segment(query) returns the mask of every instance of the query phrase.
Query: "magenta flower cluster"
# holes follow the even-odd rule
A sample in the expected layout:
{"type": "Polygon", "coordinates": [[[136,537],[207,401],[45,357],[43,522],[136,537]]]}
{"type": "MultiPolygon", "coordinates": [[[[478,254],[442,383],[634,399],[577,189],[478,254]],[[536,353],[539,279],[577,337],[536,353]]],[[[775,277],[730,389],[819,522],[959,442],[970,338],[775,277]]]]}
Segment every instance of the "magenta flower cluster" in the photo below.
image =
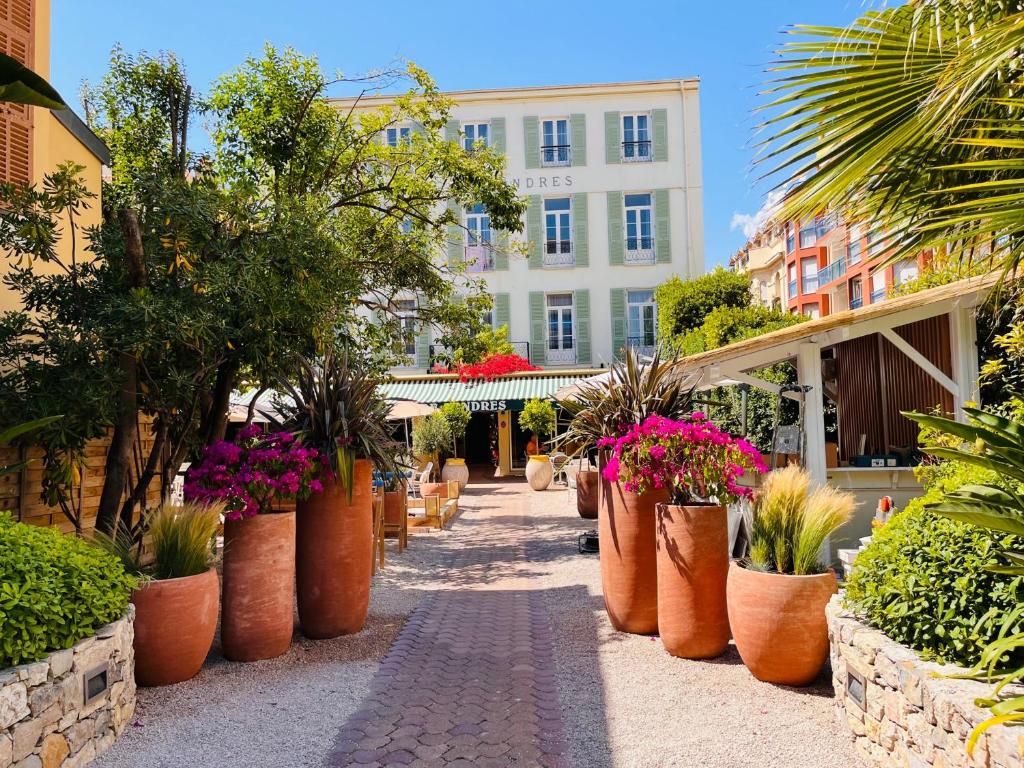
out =
{"type": "Polygon", "coordinates": [[[648,417],[643,423],[629,426],[621,436],[604,438],[597,443],[600,448],[610,449],[603,471],[606,480],[622,483],[625,491],[639,493],[655,490],[667,490],[674,504],[681,505],[712,502],[728,504],[751,495],[751,489],[740,486],[739,481],[748,471],[763,473],[768,469],[760,453],[746,440],[734,438],[714,425],[704,414],[696,412],[683,420],[673,420],[655,415],[648,417]]]}
{"type": "Polygon", "coordinates": [[[325,463],[318,450],[303,445],[287,432],[264,433],[254,424],[241,430],[233,442],[221,441],[206,448],[201,462],[191,467],[186,476],[184,491],[186,500],[226,503],[226,519],[236,520],[270,512],[275,504],[281,501],[308,498],[310,494],[322,492],[323,486],[318,478],[325,468],[325,463]]]}

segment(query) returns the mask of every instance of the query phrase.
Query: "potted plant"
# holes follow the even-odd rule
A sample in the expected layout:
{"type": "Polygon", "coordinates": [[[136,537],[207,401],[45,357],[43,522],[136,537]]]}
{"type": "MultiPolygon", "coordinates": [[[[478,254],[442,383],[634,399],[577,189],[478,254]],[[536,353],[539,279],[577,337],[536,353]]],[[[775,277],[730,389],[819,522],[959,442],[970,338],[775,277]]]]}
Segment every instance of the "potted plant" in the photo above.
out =
{"type": "MultiPolygon", "coordinates": [[[[668,500],[664,490],[650,490],[640,493],[628,492],[620,483],[602,479],[600,484],[599,517],[600,561],[604,602],[612,624],[617,630],[649,635],[657,631],[657,591],[655,503],[668,500]]],[[[657,352],[649,364],[642,364],[634,353],[628,351],[623,362],[615,365],[602,381],[581,383],[571,396],[560,402],[571,421],[560,441],[578,446],[578,450],[596,447],[603,438],[618,436],[625,425],[641,423],[652,414],[679,419],[692,411],[692,391],[672,360],[664,361],[657,352]]],[[[605,461],[599,453],[599,466],[605,461]]]]}
{"type": "MultiPolygon", "coordinates": [[[[518,417],[520,427],[533,433],[538,445],[542,442],[543,436],[553,434],[556,427],[556,412],[554,406],[550,401],[535,398],[526,402],[518,417]]],[[[532,489],[539,491],[547,489],[553,478],[553,471],[548,454],[538,452],[529,454],[526,470],[526,477],[532,489]]]]}
{"type": "Polygon", "coordinates": [[[824,608],[837,589],[835,573],[819,560],[821,547],[829,535],[849,519],[856,504],[853,495],[825,486],[810,490],[811,478],[800,466],[791,465],[768,475],[757,501],[751,526],[749,558],[731,565],[728,580],[728,613],[736,645],[743,661],[754,676],[763,681],[794,686],[808,685],[817,677],[830,649],[824,608]]]}
{"type": "Polygon", "coordinates": [[[292,403],[282,405],[291,425],[307,443],[314,446],[329,460],[330,470],[323,476],[322,491],[302,499],[297,506],[296,569],[299,619],[304,635],[313,638],[328,638],[360,631],[365,624],[369,603],[373,549],[373,503],[372,472],[374,467],[384,476],[398,473],[397,461],[398,445],[392,441],[387,421],[390,407],[378,392],[378,379],[344,350],[328,349],[319,360],[296,359],[296,380],[280,382],[292,403]]]}
{"type": "MultiPolygon", "coordinates": [[[[422,418],[414,424],[412,436],[412,446],[414,455],[420,459],[430,460],[436,468],[440,458],[452,443],[450,422],[439,412],[422,418]]],[[[421,494],[426,495],[434,494],[447,496],[447,482],[441,482],[435,483],[429,482],[421,485],[421,494]]]]}
{"type": "Polygon", "coordinates": [[[321,457],[316,449],[302,445],[288,432],[263,434],[255,424],[240,431],[234,442],[221,441],[206,448],[202,460],[188,470],[184,491],[186,500],[225,504],[221,645],[226,658],[236,661],[251,661],[275,657],[287,650],[293,634],[295,566],[295,512],[283,508],[286,504],[320,490],[321,457]]]}
{"type": "Polygon", "coordinates": [[[605,478],[632,494],[661,493],[668,497],[656,505],[657,616],[659,634],[667,651],[674,656],[697,659],[716,657],[726,650],[730,636],[726,599],[729,553],[727,505],[750,495],[751,489],[739,486],[740,477],[749,471],[762,472],[768,470],[757,450],[745,440],[732,439],[699,413],[694,413],[683,421],[652,415],[617,439],[606,438],[601,444],[611,449],[604,468],[605,478]]]}
{"type": "Polygon", "coordinates": [[[220,583],[213,563],[216,541],[224,505],[187,503],[180,506],[163,504],[132,531],[121,530],[110,536],[96,532],[93,537],[101,546],[119,556],[127,571],[139,578],[139,585],[132,593],[131,600],[136,609],[134,625],[135,675],[138,684],[144,686],[168,685],[191,679],[199,672],[213,643],[220,606],[220,583]],[[144,565],[144,543],[152,561],[144,565]]]}
{"type": "Polygon", "coordinates": [[[460,402],[449,402],[442,405],[440,409],[440,414],[448,424],[451,437],[452,456],[445,461],[441,474],[442,481],[457,481],[461,490],[469,483],[469,471],[464,458],[459,458],[457,449],[458,443],[465,435],[471,417],[471,413],[465,404],[460,402]]]}

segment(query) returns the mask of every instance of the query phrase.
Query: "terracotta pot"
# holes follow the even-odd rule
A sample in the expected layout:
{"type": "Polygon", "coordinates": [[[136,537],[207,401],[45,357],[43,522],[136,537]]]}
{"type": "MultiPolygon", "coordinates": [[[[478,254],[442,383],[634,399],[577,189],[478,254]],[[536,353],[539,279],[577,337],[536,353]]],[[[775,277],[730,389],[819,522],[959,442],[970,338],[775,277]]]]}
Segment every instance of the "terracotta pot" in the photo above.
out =
{"type": "Polygon", "coordinates": [[[528,460],[525,472],[526,478],[532,489],[538,491],[546,490],[549,486],[553,478],[553,470],[548,455],[531,455],[528,460]]]}
{"type": "Polygon", "coordinates": [[[639,494],[626,492],[619,483],[611,483],[602,478],[599,511],[600,560],[604,603],[613,627],[618,630],[638,634],[654,634],[658,628],[658,612],[655,507],[658,503],[668,501],[667,493],[662,491],[639,494]]]}
{"type": "Polygon", "coordinates": [[[766,682],[794,686],[807,686],[816,679],[828,655],[829,647],[825,608],[829,600],[838,590],[834,571],[813,575],[797,576],[755,571],[733,563],[730,568],[727,587],[729,617],[736,646],[744,663],[755,677],[766,682]]]}
{"type": "Polygon", "coordinates": [[[294,625],[295,512],[280,512],[225,522],[223,574],[223,607],[221,625],[221,643],[225,657],[234,661],[252,661],[280,656],[290,646],[294,625]]]}
{"type": "Polygon", "coordinates": [[[673,656],[695,659],[713,658],[722,654],[727,648],[730,636],[726,597],[726,589],[729,567],[727,510],[722,506],[707,505],[685,506],[658,504],[657,509],[657,581],[659,634],[666,650],[673,656]]]}
{"type": "Polygon", "coordinates": [[[600,474],[595,470],[582,470],[576,473],[577,506],[578,513],[582,519],[597,519],[600,490],[600,474]]]}
{"type": "Polygon", "coordinates": [[[134,628],[135,676],[140,686],[157,686],[178,683],[194,677],[199,671],[211,648],[216,630],[219,611],[219,581],[215,568],[204,573],[180,578],[152,581],[133,591],[131,601],[137,607],[134,628]]]}
{"type": "Polygon", "coordinates": [[[340,482],[329,479],[324,481],[324,491],[298,503],[297,514],[296,565],[299,619],[303,634],[315,640],[359,632],[363,627],[368,613],[373,554],[373,523],[371,461],[360,459],[355,462],[351,504],[340,482]]]}
{"type": "Polygon", "coordinates": [[[430,495],[439,495],[442,501],[446,500],[448,497],[448,482],[439,482],[437,483],[422,483],[420,487],[420,494],[422,498],[430,495]]]}
{"type": "Polygon", "coordinates": [[[453,458],[446,459],[446,461],[441,473],[441,479],[446,482],[450,481],[454,481],[458,482],[460,490],[466,487],[469,481],[469,470],[464,458],[453,458]]]}

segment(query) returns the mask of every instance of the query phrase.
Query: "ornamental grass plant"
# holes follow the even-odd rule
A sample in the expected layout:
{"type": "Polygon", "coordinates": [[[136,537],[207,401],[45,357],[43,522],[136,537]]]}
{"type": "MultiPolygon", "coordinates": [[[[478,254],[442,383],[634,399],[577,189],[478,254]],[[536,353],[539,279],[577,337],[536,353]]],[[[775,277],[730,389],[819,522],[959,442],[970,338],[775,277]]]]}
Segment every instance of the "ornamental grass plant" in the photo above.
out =
{"type": "Polygon", "coordinates": [[[806,575],[820,573],[827,569],[820,559],[820,550],[827,537],[849,520],[855,507],[854,495],[826,486],[820,486],[812,491],[810,474],[799,465],[791,464],[768,475],[758,496],[751,526],[751,539],[748,566],[755,570],[793,575],[806,575]]]}
{"type": "Polygon", "coordinates": [[[151,573],[154,578],[160,580],[186,577],[201,574],[208,570],[213,562],[217,536],[224,505],[187,503],[181,505],[164,504],[149,518],[148,525],[154,559],[151,573]]]}

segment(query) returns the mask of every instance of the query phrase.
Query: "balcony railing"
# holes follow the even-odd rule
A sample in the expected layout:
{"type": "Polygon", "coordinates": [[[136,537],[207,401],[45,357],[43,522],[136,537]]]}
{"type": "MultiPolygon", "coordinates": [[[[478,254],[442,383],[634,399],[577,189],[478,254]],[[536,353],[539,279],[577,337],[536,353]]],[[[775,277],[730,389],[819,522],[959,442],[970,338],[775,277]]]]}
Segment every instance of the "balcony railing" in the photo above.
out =
{"type": "Polygon", "coordinates": [[[818,271],[817,279],[818,285],[823,286],[845,275],[847,270],[847,265],[845,257],[841,257],[818,271]]]}
{"type": "MultiPolygon", "coordinates": [[[[429,351],[430,355],[428,370],[432,373],[436,366],[446,369],[451,368],[453,364],[453,351],[449,346],[438,344],[432,344],[429,351]]],[[[510,342],[514,354],[528,360],[530,359],[530,342],[520,341],[518,342],[510,342]]]]}
{"type": "Polygon", "coordinates": [[[863,299],[862,295],[857,297],[850,297],[849,303],[850,309],[860,309],[863,305],[863,299]]]}
{"type": "Polygon", "coordinates": [[[476,273],[490,271],[494,270],[494,258],[493,247],[489,244],[473,245],[465,247],[465,263],[467,272],[476,273]]]}
{"type": "Polygon", "coordinates": [[[871,302],[872,304],[877,303],[884,300],[886,296],[886,291],[885,287],[880,289],[872,290],[870,294],[871,302]]]}
{"type": "Polygon", "coordinates": [[[653,237],[627,237],[625,244],[624,258],[625,264],[651,264],[655,263],[655,245],[653,237]]]}
{"type": "Polygon", "coordinates": [[[567,144],[559,144],[555,145],[541,145],[541,163],[542,167],[548,167],[567,166],[571,165],[571,145],[567,144]]]}
{"type": "Polygon", "coordinates": [[[652,142],[649,139],[640,141],[622,141],[622,160],[625,162],[648,162],[653,159],[651,149],[652,142]]]}
{"type": "Polygon", "coordinates": [[[631,336],[627,337],[626,344],[627,348],[635,352],[640,356],[645,357],[652,357],[657,347],[654,338],[649,335],[643,335],[639,336],[631,336]]]}
{"type": "Polygon", "coordinates": [[[573,245],[571,241],[550,240],[545,242],[543,261],[544,267],[570,267],[575,265],[575,257],[573,245]]]}
{"type": "Polygon", "coordinates": [[[545,362],[552,365],[557,365],[574,364],[576,361],[576,351],[574,347],[566,349],[564,348],[552,349],[549,342],[548,348],[545,351],[545,362]]]}

